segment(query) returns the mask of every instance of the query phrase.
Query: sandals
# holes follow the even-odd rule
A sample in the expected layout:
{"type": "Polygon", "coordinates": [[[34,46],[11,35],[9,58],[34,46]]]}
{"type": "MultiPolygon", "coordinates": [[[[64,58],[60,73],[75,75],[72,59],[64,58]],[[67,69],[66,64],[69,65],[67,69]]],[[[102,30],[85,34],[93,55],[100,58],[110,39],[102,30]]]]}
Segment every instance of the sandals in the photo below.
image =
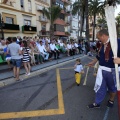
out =
{"type": "Polygon", "coordinates": [[[95,103],[88,105],[87,107],[91,109],[92,108],[100,108],[100,105],[95,103]]]}
{"type": "Polygon", "coordinates": [[[114,101],[108,100],[107,107],[108,107],[112,108],[114,104],[114,101]]]}

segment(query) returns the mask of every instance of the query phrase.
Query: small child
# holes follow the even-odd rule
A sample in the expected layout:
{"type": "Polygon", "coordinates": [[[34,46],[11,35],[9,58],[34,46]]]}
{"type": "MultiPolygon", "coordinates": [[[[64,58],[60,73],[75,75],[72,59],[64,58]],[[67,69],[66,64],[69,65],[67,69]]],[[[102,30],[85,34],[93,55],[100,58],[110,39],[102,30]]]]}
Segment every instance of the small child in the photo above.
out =
{"type": "Polygon", "coordinates": [[[76,64],[74,66],[75,70],[74,68],[75,74],[75,79],[78,87],[80,85],[81,77],[81,73],[84,73],[82,63],[81,65],[81,60],[80,59],[76,59],[76,64]]]}

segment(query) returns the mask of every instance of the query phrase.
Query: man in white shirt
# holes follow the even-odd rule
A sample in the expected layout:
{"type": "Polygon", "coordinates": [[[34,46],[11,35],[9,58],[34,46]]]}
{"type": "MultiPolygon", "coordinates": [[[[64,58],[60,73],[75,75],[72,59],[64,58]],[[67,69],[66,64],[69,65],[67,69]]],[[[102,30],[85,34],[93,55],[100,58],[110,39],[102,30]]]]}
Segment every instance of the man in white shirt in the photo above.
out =
{"type": "Polygon", "coordinates": [[[59,42],[61,52],[65,53],[66,52],[64,44],[62,40],[61,39],[60,44],[59,42]]]}
{"type": "Polygon", "coordinates": [[[79,53],[78,49],[79,51],[79,47],[77,42],[74,43],[74,44],[77,55],[79,53]]]}
{"type": "Polygon", "coordinates": [[[60,52],[56,46],[55,45],[53,40],[52,39],[50,46],[50,48],[53,55],[54,53],[54,59],[58,59],[59,59],[59,52],[60,52]],[[57,58],[56,57],[56,52],[57,54],[57,58]]]}
{"type": "Polygon", "coordinates": [[[68,41],[67,48],[69,51],[69,55],[72,56],[73,54],[72,44],[69,42],[68,41]]]}
{"type": "Polygon", "coordinates": [[[40,44],[37,44],[38,49],[40,53],[40,55],[43,55],[41,56],[45,59],[43,60],[48,60],[49,56],[49,52],[48,54],[47,51],[42,43],[42,41],[40,41],[40,44]]]}
{"type": "Polygon", "coordinates": [[[61,40],[58,38],[58,42],[59,44],[61,40]]]}

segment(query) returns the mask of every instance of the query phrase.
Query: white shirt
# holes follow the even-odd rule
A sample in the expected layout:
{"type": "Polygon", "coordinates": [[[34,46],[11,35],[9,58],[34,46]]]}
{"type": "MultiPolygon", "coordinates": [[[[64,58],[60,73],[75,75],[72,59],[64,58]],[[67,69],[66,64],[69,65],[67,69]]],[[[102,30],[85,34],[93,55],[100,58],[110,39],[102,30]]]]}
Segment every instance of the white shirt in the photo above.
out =
{"type": "Polygon", "coordinates": [[[75,66],[77,67],[74,69],[76,72],[81,72],[83,70],[83,66],[80,64],[75,66]]]}
{"type": "Polygon", "coordinates": [[[78,47],[78,44],[76,43],[73,45],[76,47],[78,47]]]}
{"type": "Polygon", "coordinates": [[[39,44],[37,45],[39,52],[43,53],[47,51],[46,50],[43,44],[42,46],[39,44]]]}
{"type": "Polygon", "coordinates": [[[58,43],[60,43],[60,40],[58,38],[58,43]]]}
{"type": "Polygon", "coordinates": [[[0,42],[0,49],[3,49],[7,47],[7,45],[2,45],[0,42]]]}
{"type": "Polygon", "coordinates": [[[73,44],[71,44],[71,47],[74,48],[76,46],[73,44]]]}
{"type": "Polygon", "coordinates": [[[67,44],[67,48],[70,49],[72,48],[71,44],[67,44]]]}
{"type": "Polygon", "coordinates": [[[59,43],[62,48],[64,45],[63,43],[59,43]]]}
{"type": "Polygon", "coordinates": [[[48,43],[50,43],[50,39],[48,39],[48,43]]]}
{"type": "Polygon", "coordinates": [[[50,48],[53,52],[56,48],[57,51],[59,49],[55,46],[56,45],[51,43],[50,46],[50,48]]]}

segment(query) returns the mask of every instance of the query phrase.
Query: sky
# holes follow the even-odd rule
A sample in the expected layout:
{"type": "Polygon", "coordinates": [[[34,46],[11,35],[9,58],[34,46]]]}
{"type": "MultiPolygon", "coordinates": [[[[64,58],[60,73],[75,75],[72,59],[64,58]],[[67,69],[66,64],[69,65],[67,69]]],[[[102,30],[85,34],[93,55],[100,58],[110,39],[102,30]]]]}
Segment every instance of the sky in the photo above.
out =
{"type": "MultiPolygon", "coordinates": [[[[116,5],[118,6],[115,8],[115,18],[118,14],[119,12],[120,14],[120,5],[116,5]]],[[[106,0],[101,0],[102,2],[106,0]]]]}
{"type": "Polygon", "coordinates": [[[116,9],[115,7],[115,16],[119,15],[117,14],[120,13],[120,5],[118,5],[116,9]]]}

